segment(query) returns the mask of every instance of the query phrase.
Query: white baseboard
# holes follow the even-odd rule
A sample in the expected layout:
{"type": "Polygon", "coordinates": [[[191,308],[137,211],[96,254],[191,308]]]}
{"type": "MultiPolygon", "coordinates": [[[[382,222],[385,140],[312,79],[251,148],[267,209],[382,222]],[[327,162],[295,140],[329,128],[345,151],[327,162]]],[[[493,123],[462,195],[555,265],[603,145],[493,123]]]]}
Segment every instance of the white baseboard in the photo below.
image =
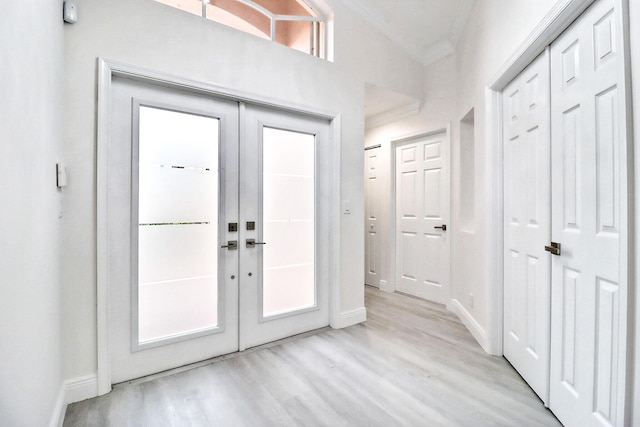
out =
{"type": "Polygon", "coordinates": [[[380,280],[379,285],[379,289],[384,292],[391,293],[395,292],[395,288],[388,282],[384,280],[380,280]]]}
{"type": "Polygon", "coordinates": [[[55,404],[53,412],[50,420],[49,427],[62,427],[64,420],[64,415],[66,411],[65,392],[65,386],[63,381],[60,387],[57,400],[55,404]]]}
{"type": "Polygon", "coordinates": [[[491,346],[485,330],[457,299],[452,299],[450,304],[447,305],[447,308],[455,313],[461,320],[484,350],[487,353],[491,354],[491,346]]]}
{"type": "Polygon", "coordinates": [[[338,319],[337,324],[332,324],[331,327],[335,329],[339,329],[361,323],[366,321],[366,307],[361,308],[341,313],[338,319]]]}
{"type": "Polygon", "coordinates": [[[65,403],[68,404],[77,402],[98,396],[98,380],[96,374],[88,375],[64,381],[65,393],[65,403]]]}

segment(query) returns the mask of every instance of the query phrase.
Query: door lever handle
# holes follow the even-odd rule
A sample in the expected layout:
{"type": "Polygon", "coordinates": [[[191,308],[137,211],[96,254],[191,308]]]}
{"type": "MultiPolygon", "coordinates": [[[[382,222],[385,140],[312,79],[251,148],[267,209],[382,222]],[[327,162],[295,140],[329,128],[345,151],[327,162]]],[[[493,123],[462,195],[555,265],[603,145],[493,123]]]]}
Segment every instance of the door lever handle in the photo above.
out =
{"type": "Polygon", "coordinates": [[[253,248],[257,245],[266,245],[266,242],[256,242],[255,239],[246,239],[246,247],[249,248],[253,248]]]}
{"type": "Polygon", "coordinates": [[[226,248],[229,250],[237,250],[238,248],[238,244],[237,240],[232,240],[227,242],[227,245],[221,246],[221,248],[226,248]]]}
{"type": "Polygon", "coordinates": [[[545,251],[549,252],[553,255],[560,256],[561,254],[561,243],[552,242],[551,241],[550,246],[545,246],[545,251]]]}
{"type": "Polygon", "coordinates": [[[446,231],[447,229],[447,228],[446,224],[444,224],[440,226],[434,226],[434,229],[441,229],[442,231],[446,231]]]}

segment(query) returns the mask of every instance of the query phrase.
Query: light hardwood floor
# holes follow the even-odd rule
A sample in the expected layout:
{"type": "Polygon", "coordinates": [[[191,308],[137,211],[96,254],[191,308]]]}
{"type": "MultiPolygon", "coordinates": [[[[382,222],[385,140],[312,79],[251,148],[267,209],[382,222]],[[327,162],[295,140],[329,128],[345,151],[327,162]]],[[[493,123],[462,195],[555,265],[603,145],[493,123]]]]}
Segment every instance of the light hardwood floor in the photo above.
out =
{"type": "Polygon", "coordinates": [[[110,394],[70,405],[66,413],[64,427],[96,426],[367,426],[561,426],[505,359],[487,355],[457,318],[442,306],[399,294],[388,294],[366,287],[367,323],[340,330],[328,330],[219,360],[177,373],[116,385],[110,394]]]}

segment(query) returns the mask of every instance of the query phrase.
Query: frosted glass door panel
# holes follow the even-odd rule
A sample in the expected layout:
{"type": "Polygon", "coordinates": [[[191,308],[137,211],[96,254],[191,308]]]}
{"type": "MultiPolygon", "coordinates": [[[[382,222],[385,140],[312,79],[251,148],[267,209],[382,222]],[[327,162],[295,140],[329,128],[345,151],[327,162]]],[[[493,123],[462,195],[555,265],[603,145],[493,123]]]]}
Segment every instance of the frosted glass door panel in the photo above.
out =
{"type": "Polygon", "coordinates": [[[214,328],[218,325],[218,183],[219,119],[193,114],[141,106],[139,112],[139,140],[138,273],[138,342],[142,343],[181,336],[214,328]]]}
{"type": "Polygon", "coordinates": [[[211,219],[211,213],[217,211],[216,197],[202,197],[217,188],[217,171],[199,169],[183,169],[168,167],[140,167],[140,187],[146,190],[140,194],[140,204],[139,219],[140,223],[179,222],[198,222],[211,219]]]}
{"type": "Polygon", "coordinates": [[[141,144],[140,154],[140,164],[174,166],[187,166],[201,168],[209,168],[217,164],[218,150],[219,120],[213,118],[150,107],[140,106],[140,125],[139,132],[141,144]],[[147,141],[150,149],[142,150],[142,141],[147,141]]]}
{"type": "Polygon", "coordinates": [[[315,261],[315,136],[301,133],[264,127],[263,138],[263,239],[268,244],[263,247],[263,281],[262,286],[263,308],[263,318],[316,306],[315,261]]]}
{"type": "Polygon", "coordinates": [[[184,225],[139,226],[139,242],[138,277],[140,283],[159,282],[169,280],[179,280],[188,277],[215,276],[217,269],[217,249],[215,242],[217,224],[201,225],[184,225]]]}

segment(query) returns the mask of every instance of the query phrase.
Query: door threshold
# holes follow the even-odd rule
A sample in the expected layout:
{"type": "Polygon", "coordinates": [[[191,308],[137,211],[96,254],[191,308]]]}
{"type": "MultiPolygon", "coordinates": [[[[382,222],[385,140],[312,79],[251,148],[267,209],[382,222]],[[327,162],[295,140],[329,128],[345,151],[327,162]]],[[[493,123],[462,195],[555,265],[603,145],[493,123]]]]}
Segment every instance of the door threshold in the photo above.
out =
{"type": "Polygon", "coordinates": [[[233,358],[286,343],[318,334],[332,329],[328,326],[322,328],[302,333],[268,343],[246,349],[242,351],[238,351],[182,366],[135,379],[113,384],[112,388],[114,389],[120,386],[127,385],[136,385],[148,382],[157,379],[177,374],[233,358]]]}

